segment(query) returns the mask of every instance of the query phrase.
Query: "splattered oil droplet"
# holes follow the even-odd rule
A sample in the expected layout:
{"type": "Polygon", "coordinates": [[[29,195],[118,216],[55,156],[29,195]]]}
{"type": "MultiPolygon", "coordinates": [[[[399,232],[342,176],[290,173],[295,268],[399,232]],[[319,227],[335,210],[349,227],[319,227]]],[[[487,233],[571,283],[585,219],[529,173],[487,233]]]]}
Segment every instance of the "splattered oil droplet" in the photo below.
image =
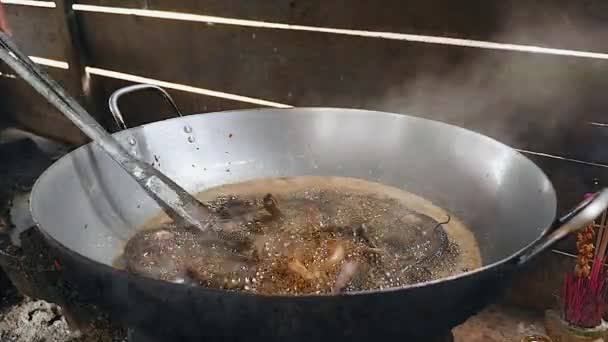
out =
{"type": "Polygon", "coordinates": [[[128,139],[128,143],[133,146],[136,145],[136,140],[132,137],[128,139]]]}
{"type": "Polygon", "coordinates": [[[233,136],[233,134],[231,133],[227,136],[230,138],[234,137],[233,136]]]}
{"type": "Polygon", "coordinates": [[[195,141],[195,140],[194,136],[189,136],[187,139],[189,143],[194,143],[195,141]]]}
{"type": "Polygon", "coordinates": [[[191,133],[192,131],[192,127],[188,125],[184,126],[184,132],[187,133],[191,133]]]}

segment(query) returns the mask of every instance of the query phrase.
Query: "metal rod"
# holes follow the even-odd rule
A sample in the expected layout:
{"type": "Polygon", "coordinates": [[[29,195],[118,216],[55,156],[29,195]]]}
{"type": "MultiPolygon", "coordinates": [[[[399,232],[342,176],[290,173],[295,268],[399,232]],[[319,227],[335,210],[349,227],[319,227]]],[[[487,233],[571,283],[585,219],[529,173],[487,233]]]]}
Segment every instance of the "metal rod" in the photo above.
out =
{"type": "Polygon", "coordinates": [[[84,108],[65,92],[63,88],[38,68],[25,54],[21,53],[17,47],[6,34],[0,32],[0,58],[6,63],[21,77],[61,112],[98,145],[134,179],[172,218],[204,230],[213,224],[209,209],[168,177],[158,170],[130,155],[126,149],[95,120],[84,108]]]}

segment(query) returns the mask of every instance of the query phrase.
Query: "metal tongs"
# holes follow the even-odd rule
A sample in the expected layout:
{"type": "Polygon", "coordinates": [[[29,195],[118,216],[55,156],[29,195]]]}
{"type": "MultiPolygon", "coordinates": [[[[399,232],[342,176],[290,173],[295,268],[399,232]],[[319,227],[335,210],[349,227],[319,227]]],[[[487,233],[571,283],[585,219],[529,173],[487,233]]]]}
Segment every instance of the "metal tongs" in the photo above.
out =
{"type": "Polygon", "coordinates": [[[69,96],[63,88],[42,71],[24,54],[17,47],[5,33],[0,32],[0,59],[6,63],[22,78],[61,112],[98,145],[136,181],[165,211],[171,218],[179,222],[196,227],[204,231],[213,225],[213,216],[208,208],[162,172],[133,156],[86,111],[76,100],[69,96]]]}

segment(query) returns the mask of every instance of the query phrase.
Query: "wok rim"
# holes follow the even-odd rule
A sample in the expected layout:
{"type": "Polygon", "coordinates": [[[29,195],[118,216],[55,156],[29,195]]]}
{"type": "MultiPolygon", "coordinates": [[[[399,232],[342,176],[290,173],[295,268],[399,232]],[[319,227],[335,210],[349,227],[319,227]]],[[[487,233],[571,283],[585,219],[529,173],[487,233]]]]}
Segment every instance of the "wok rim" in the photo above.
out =
{"type": "MultiPolygon", "coordinates": [[[[187,118],[201,116],[217,116],[242,113],[254,114],[259,111],[284,112],[295,110],[302,111],[294,115],[305,115],[318,111],[347,111],[353,113],[381,115],[396,117],[407,117],[430,122],[456,130],[472,134],[479,138],[509,150],[527,163],[539,173],[549,186],[548,191],[555,204],[553,218],[550,224],[542,230],[538,237],[512,254],[499,260],[472,270],[429,281],[416,283],[404,286],[381,289],[355,291],[336,294],[274,295],[258,294],[242,291],[235,291],[209,288],[198,286],[197,289],[206,292],[227,293],[238,296],[248,296],[279,299],[294,299],[307,300],[338,297],[371,295],[409,290],[431,286],[446,282],[450,282],[480,274],[510,263],[515,259],[522,255],[541,240],[552,230],[557,214],[557,198],[554,186],[544,171],[535,163],[519,151],[493,138],[477,132],[458,126],[440,121],[407,114],[360,109],[332,107],[294,107],[292,108],[261,108],[241,109],[204,113],[191,114],[180,117],[171,118],[133,127],[113,134],[119,136],[135,129],[140,129],[144,127],[158,126],[170,121],[177,121],[187,118]]],[[[96,143],[92,141],[73,150],[56,161],[39,176],[33,186],[30,195],[29,207],[33,221],[45,237],[52,243],[65,250],[70,254],[111,272],[121,272],[134,279],[149,281],[177,288],[192,289],[192,285],[174,283],[133,274],[90,258],[66,246],[48,233],[40,223],[36,214],[34,198],[38,188],[38,184],[51,173],[59,165],[66,162],[66,157],[96,143]]],[[[513,267],[517,267],[516,263],[512,263],[513,267]]]]}

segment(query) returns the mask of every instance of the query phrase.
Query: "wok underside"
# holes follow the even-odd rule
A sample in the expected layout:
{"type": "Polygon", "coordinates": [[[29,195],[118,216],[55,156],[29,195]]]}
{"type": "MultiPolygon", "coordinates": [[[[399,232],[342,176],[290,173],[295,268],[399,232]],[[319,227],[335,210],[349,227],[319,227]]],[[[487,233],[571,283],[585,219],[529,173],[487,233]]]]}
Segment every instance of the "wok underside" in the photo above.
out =
{"type": "Polygon", "coordinates": [[[112,320],[143,333],[151,342],[172,341],[354,341],[368,342],[372,340],[395,341],[432,341],[445,336],[450,330],[478,312],[502,294],[513,270],[510,264],[503,264],[489,272],[480,272],[465,278],[441,282],[434,285],[373,294],[298,298],[243,295],[235,292],[212,291],[202,288],[185,289],[169,283],[130,276],[122,272],[118,273],[109,268],[88,262],[59,246],[55,246],[56,256],[62,266],[62,286],[69,288],[75,302],[95,305],[108,314],[112,320]]]}
{"type": "Polygon", "coordinates": [[[310,109],[254,110],[197,115],[159,122],[122,132],[117,136],[138,157],[153,164],[192,193],[212,186],[263,177],[307,175],[355,177],[394,186],[422,196],[456,215],[473,231],[478,242],[484,263],[492,266],[459,278],[395,291],[328,297],[264,297],[194,288],[131,276],[111,268],[112,261],[138,226],[158,211],[158,206],[95,145],[88,145],[73,152],[56,163],[39,179],[32,194],[31,205],[34,218],[65,262],[64,276],[87,300],[96,302],[133,326],[154,332],[172,331],[179,336],[212,339],[312,340],[389,338],[427,335],[443,327],[448,330],[481,308],[498,293],[510,271],[509,263],[501,263],[537,239],[554,219],[556,203],[554,191],[546,176],[530,161],[512,149],[486,137],[449,125],[404,115],[355,110],[314,108],[310,109]]]}

